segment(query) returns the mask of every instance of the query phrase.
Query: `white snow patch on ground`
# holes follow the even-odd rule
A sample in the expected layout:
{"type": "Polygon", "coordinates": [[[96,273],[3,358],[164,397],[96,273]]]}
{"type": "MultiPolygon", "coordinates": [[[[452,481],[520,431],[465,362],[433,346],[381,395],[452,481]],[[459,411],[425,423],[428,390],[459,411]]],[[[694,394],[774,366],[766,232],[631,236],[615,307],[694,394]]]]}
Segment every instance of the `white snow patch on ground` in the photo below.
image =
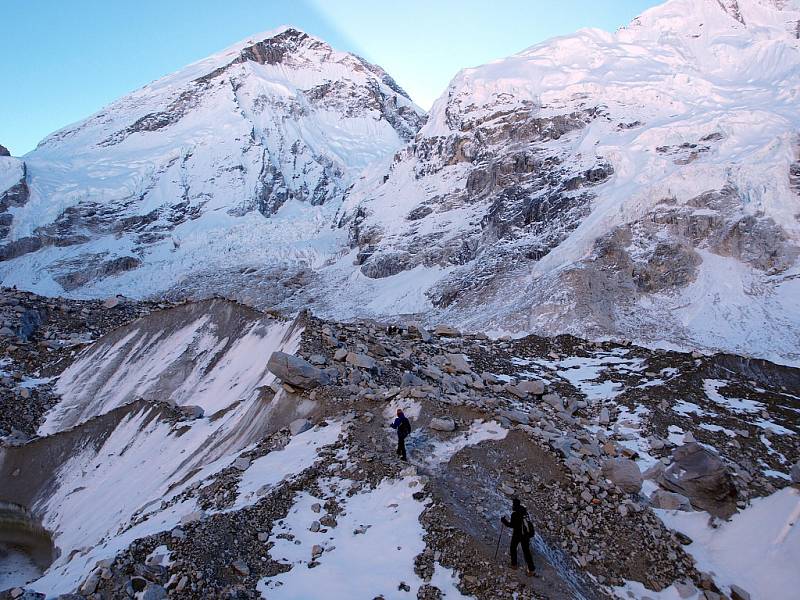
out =
{"type": "MultiPolygon", "coordinates": [[[[608,372],[628,373],[641,371],[644,367],[644,360],[636,358],[629,359],[624,357],[627,353],[626,349],[602,354],[590,357],[581,357],[575,356],[556,361],[536,360],[535,364],[554,371],[585,395],[588,401],[616,398],[624,389],[623,384],[609,380],[603,381],[598,381],[602,375],[608,372]]],[[[535,373],[528,373],[522,372],[521,376],[539,376],[535,373]]]]}
{"type": "Polygon", "coordinates": [[[736,433],[733,431],[724,427],[718,425],[705,423],[702,423],[698,426],[702,429],[712,432],[722,432],[731,437],[735,437],[736,433]]]}
{"type": "MultiPolygon", "coordinates": [[[[331,479],[324,488],[338,491],[343,512],[336,517],[338,525],[323,532],[310,532],[310,524],[320,517],[310,509],[314,503],[322,504],[323,500],[306,493],[299,494],[297,502],[285,520],[279,523],[282,533],[292,533],[294,541],[273,537],[275,545],[270,551],[271,557],[292,567],[290,571],[260,581],[257,588],[264,598],[272,600],[306,600],[323,595],[331,600],[383,597],[387,600],[414,598],[424,582],[414,573],[414,558],[425,549],[424,530],[418,519],[426,506],[411,495],[421,487],[417,478],[385,480],[375,489],[348,497],[344,493],[351,482],[331,479]],[[319,564],[312,569],[308,568],[314,544],[325,550],[317,560],[319,564]],[[410,593],[397,589],[402,581],[410,587],[410,593]]],[[[456,588],[452,572],[437,564],[433,583],[439,587],[447,600],[465,598],[456,588]]]]}
{"type": "Polygon", "coordinates": [[[448,462],[456,453],[465,448],[489,440],[503,440],[509,432],[495,421],[485,421],[475,420],[467,432],[459,434],[452,438],[436,442],[425,462],[431,465],[436,465],[448,462]]]}
{"type": "Polygon", "coordinates": [[[704,390],[706,395],[711,401],[728,408],[733,412],[758,412],[765,408],[765,405],[759,402],[745,399],[732,398],[728,398],[719,393],[719,389],[724,387],[729,383],[725,381],[712,379],[704,379],[704,390]]]}
{"type": "Polygon", "coordinates": [[[693,413],[702,416],[708,414],[699,406],[691,402],[681,400],[675,403],[672,407],[673,411],[679,414],[685,415],[693,413]]]}
{"type": "MultiPolygon", "coordinates": [[[[673,585],[659,592],[655,592],[645,587],[642,583],[635,581],[626,581],[626,585],[612,588],[618,597],[627,600],[635,599],[638,600],[648,598],[652,600],[690,600],[682,597],[673,585]]],[[[697,594],[693,594],[690,598],[697,598],[697,594]]]]}
{"type": "Polygon", "coordinates": [[[800,586],[800,541],[800,491],[787,486],[767,497],[755,499],[749,507],[715,529],[708,527],[708,514],[704,512],[655,511],[668,527],[688,535],[693,541],[686,549],[695,559],[700,570],[714,573],[716,582],[722,586],[738,585],[750,593],[754,600],[773,600],[794,598],[800,586]]]}
{"type": "Polygon", "coordinates": [[[273,488],[288,477],[299,473],[313,465],[321,449],[336,442],[343,429],[341,422],[334,422],[325,427],[317,427],[293,437],[285,448],[267,454],[255,460],[243,474],[238,486],[237,502],[225,511],[237,510],[254,503],[267,491],[273,488]]]}

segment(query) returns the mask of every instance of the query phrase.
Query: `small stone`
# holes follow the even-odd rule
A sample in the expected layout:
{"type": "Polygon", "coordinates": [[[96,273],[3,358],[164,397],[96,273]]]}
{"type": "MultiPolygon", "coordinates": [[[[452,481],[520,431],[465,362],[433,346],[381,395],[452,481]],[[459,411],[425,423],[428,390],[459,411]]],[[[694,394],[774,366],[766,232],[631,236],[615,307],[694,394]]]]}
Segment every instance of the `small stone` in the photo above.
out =
{"type": "Polygon", "coordinates": [[[377,366],[377,362],[371,357],[364,354],[360,354],[349,352],[346,356],[345,361],[349,364],[361,368],[372,370],[377,366]]]}
{"type": "Polygon", "coordinates": [[[257,534],[257,538],[259,542],[266,542],[269,538],[269,533],[267,532],[260,532],[257,534]]]}
{"type": "Polygon", "coordinates": [[[317,532],[319,531],[321,526],[319,521],[314,520],[316,521],[313,521],[309,529],[312,532],[317,532]]]}
{"type": "Polygon", "coordinates": [[[324,551],[321,545],[313,545],[311,552],[312,558],[313,559],[315,559],[322,555],[324,551]]]}
{"type": "Polygon", "coordinates": [[[247,577],[250,573],[250,568],[243,560],[239,559],[232,563],[232,567],[240,576],[247,577]]]}

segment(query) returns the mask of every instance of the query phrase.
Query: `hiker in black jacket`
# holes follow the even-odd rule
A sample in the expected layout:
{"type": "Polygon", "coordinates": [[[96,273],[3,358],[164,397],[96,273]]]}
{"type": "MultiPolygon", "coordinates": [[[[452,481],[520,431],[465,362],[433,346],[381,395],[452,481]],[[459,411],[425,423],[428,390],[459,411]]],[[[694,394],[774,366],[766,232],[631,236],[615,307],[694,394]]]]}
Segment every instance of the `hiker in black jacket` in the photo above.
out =
{"type": "Polygon", "coordinates": [[[411,432],[411,428],[409,420],[406,417],[401,409],[397,409],[396,418],[391,425],[392,428],[397,430],[398,442],[397,453],[403,461],[408,461],[405,446],[405,440],[411,432]]]}
{"type": "Polygon", "coordinates": [[[510,550],[511,568],[516,569],[518,565],[517,558],[517,546],[521,545],[524,558],[526,563],[528,576],[539,576],[536,572],[530,549],[530,541],[534,534],[533,528],[526,508],[523,506],[518,498],[514,498],[512,504],[512,512],[509,520],[505,516],[501,517],[502,524],[512,529],[512,535],[510,545],[510,550]]]}

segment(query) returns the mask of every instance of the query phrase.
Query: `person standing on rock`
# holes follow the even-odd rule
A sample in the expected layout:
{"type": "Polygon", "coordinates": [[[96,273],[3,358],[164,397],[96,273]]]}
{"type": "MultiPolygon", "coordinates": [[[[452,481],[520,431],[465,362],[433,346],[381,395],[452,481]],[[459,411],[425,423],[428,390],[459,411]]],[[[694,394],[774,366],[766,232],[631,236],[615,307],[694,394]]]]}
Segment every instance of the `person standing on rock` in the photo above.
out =
{"type": "Polygon", "coordinates": [[[402,410],[398,408],[396,414],[396,418],[390,426],[397,431],[398,442],[397,451],[398,456],[404,461],[408,461],[405,446],[405,440],[411,432],[411,428],[409,420],[404,414],[402,410]]]}
{"type": "Polygon", "coordinates": [[[514,498],[512,502],[512,512],[509,520],[504,516],[500,518],[503,525],[512,529],[512,535],[510,545],[510,552],[511,568],[516,569],[518,565],[518,555],[517,550],[519,545],[521,545],[524,559],[526,563],[528,576],[538,577],[532,557],[530,546],[530,541],[534,535],[534,529],[526,508],[523,506],[518,498],[514,498]]]}

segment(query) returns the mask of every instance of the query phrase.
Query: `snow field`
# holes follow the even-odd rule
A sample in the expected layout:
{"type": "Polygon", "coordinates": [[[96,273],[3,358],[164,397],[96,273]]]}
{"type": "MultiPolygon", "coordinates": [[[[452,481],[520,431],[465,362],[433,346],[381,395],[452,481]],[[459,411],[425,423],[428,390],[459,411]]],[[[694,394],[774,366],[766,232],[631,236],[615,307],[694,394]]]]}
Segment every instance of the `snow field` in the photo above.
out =
{"type": "MultiPolygon", "coordinates": [[[[325,500],[302,492],[292,510],[271,538],[275,544],[269,553],[276,559],[291,566],[291,570],[271,578],[263,578],[257,586],[263,597],[272,600],[306,600],[319,596],[322,589],[326,598],[333,600],[349,600],[353,598],[371,598],[381,595],[388,600],[413,598],[424,583],[414,572],[414,558],[425,549],[424,530],[418,519],[426,505],[412,497],[420,488],[419,480],[413,476],[395,480],[385,480],[374,489],[346,497],[346,492],[352,482],[331,478],[321,485],[327,492],[335,494],[344,512],[336,516],[337,526],[312,532],[309,528],[321,515],[312,511],[312,504],[323,504],[325,500]],[[312,547],[320,545],[323,551],[312,568],[312,547]],[[276,537],[275,533],[291,535],[292,539],[276,537]],[[411,590],[405,591],[397,588],[404,582],[411,590]]],[[[453,573],[438,564],[431,584],[440,587],[446,599],[466,599],[457,589],[453,573]]]]}

